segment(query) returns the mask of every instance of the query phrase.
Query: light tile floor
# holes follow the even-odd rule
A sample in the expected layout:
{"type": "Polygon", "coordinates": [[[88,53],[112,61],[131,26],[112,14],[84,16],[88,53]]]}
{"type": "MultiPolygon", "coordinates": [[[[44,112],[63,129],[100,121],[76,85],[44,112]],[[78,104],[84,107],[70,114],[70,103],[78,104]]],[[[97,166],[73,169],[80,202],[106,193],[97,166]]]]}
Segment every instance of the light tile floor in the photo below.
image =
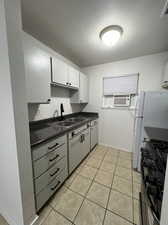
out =
{"type": "MultiPolygon", "coordinates": [[[[132,170],[132,154],[130,153],[102,146],[97,146],[83,162],[74,172],[52,199],[46,207],[42,211],[40,214],[39,225],[94,225],[134,225],[132,224],[140,225],[139,218],[139,195],[138,195],[140,188],[141,178],[140,174],[132,170]]],[[[0,216],[0,225],[7,225],[0,216]]]]}

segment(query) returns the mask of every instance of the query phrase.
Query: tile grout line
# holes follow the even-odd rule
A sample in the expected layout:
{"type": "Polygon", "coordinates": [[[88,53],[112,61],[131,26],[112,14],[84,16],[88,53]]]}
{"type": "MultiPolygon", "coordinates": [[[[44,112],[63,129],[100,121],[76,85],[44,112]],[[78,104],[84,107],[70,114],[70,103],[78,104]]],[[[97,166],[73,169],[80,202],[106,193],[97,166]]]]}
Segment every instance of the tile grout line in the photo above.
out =
{"type": "MultiPolygon", "coordinates": [[[[104,225],[105,219],[107,212],[108,211],[109,211],[116,215],[120,217],[131,224],[135,225],[134,224],[134,222],[129,220],[114,212],[108,209],[108,205],[111,193],[112,190],[113,190],[115,189],[112,189],[114,179],[115,174],[118,163],[119,156],[119,152],[118,155],[115,169],[113,177],[113,180],[111,186],[108,200],[106,210],[104,217],[103,224],[101,225],[104,225]]],[[[124,193],[119,192],[120,191],[115,190],[116,191],[120,193],[122,194],[124,193]]],[[[128,197],[131,197],[127,195],[125,195],[128,197]]]]}
{"type": "MultiPolygon", "coordinates": [[[[94,200],[89,199],[83,195],[69,188],[66,189],[68,189],[74,193],[77,193],[75,194],[79,195],[89,201],[106,210],[106,207],[102,207],[104,206],[97,204],[99,203],[92,201],[94,200]]],[[[129,222],[130,223],[131,223],[133,222],[123,217],[115,212],[111,211],[113,210],[107,209],[109,211],[116,215],[129,222]]],[[[118,193],[120,193],[124,195],[126,194],[124,194],[120,192],[118,193]]],[[[111,188],[107,187],[105,187],[109,189],[111,188]]],[[[130,198],[130,196],[128,196],[126,195],[126,196],[130,198]]],[[[89,179],[87,178],[83,177],[86,179],[89,179]]],[[[119,191],[114,190],[117,192],[119,191]]],[[[92,184],[93,183],[89,184],[92,185],[92,184]]],[[[89,188],[90,190],[90,185],[89,188]]],[[[110,189],[113,190],[115,189],[110,189]]]]}
{"type": "MultiPolygon", "coordinates": [[[[73,221],[70,220],[62,214],[58,212],[60,214],[63,216],[64,216],[64,218],[68,219],[73,225],[74,223],[74,222],[81,207],[82,207],[83,203],[86,198],[85,196],[81,195],[81,194],[74,191],[75,190],[70,189],[70,187],[74,181],[76,178],[76,176],[81,176],[85,178],[86,179],[92,180],[88,178],[86,178],[86,177],[81,175],[80,172],[78,173],[77,174],[70,185],[70,186],[66,186],[67,189],[76,194],[80,195],[83,199],[81,205],[78,210],[76,215],[73,220],[73,221]]],[[[93,182],[92,181],[88,189],[88,190],[85,195],[87,194],[93,182]]],[[[86,162],[83,167],[85,166],[87,162],[86,162]]],[[[83,169],[82,167],[80,171],[83,169]]],[[[57,211],[56,209],[55,211],[57,211]]]]}
{"type": "MultiPolygon", "coordinates": [[[[82,207],[84,202],[87,198],[86,197],[94,181],[94,179],[96,176],[98,172],[98,168],[95,174],[89,187],[87,191],[88,192],[86,192],[81,205],[78,210],[76,215],[73,221],[73,224],[75,225],[75,221],[78,215],[80,210],[82,207]]],[[[104,158],[103,156],[100,166],[101,166],[102,162],[104,158]]],[[[99,166],[99,168],[100,168],[100,167],[99,166]]]]}
{"type": "MultiPolygon", "coordinates": [[[[76,178],[77,175],[78,177],[78,172],[77,174],[70,185],[70,186],[65,186],[66,188],[74,193],[75,193],[81,196],[82,198],[83,196],[83,199],[81,205],[78,210],[77,213],[74,218],[73,221],[71,220],[63,214],[58,211],[51,205],[50,206],[52,209],[60,215],[62,216],[72,224],[74,225],[74,222],[80,209],[82,206],[85,199],[85,196],[80,195],[79,193],[75,192],[68,187],[70,187],[76,178]]],[[[91,183],[88,190],[88,192],[92,184],[92,181],[91,183]]],[[[86,162],[84,165],[85,167],[86,162]]],[[[83,168],[82,166],[81,171],[83,168]]],[[[87,192],[86,193],[87,195],[87,192]]]]}
{"type": "MultiPolygon", "coordinates": [[[[108,207],[108,203],[107,201],[106,207],[107,208],[105,208],[92,200],[87,198],[87,196],[86,198],[88,192],[89,192],[91,185],[92,187],[93,182],[95,182],[106,187],[110,189],[109,193],[108,202],[109,200],[111,191],[115,189],[112,189],[113,182],[115,174],[115,171],[117,167],[118,163],[119,155],[119,151],[117,155],[117,160],[115,164],[111,163],[115,166],[115,169],[113,173],[112,183],[110,187],[108,187],[104,185],[97,182],[96,182],[95,178],[97,174],[100,169],[102,163],[108,151],[106,151],[106,154],[105,152],[103,159],[102,157],[101,163],[99,167],[100,168],[96,168],[97,170],[97,171],[88,190],[84,197],[84,199],[85,199],[91,202],[104,209],[105,209],[105,213],[102,225],[103,225],[105,219],[106,213],[108,210],[107,205],[108,207]]],[[[133,221],[131,221],[114,212],[110,210],[109,211],[116,215],[120,217],[124,220],[130,223],[131,224],[133,224],[133,221]]],[[[114,190],[130,198],[133,196],[130,196],[116,190],[114,190]]],[[[81,176],[87,179],[90,179],[83,176],[80,173],[79,176],[81,176]]],[[[109,171],[101,170],[102,171],[110,173],[109,171]]],[[[75,192],[77,194],[81,195],[82,197],[82,195],[78,193],[74,191],[72,192],[75,192]]]]}
{"type": "Polygon", "coordinates": [[[134,193],[133,188],[134,190],[133,183],[133,161],[130,162],[132,162],[131,166],[132,164],[132,205],[133,219],[133,224],[135,220],[134,219],[134,200],[133,191],[134,193]]]}
{"type": "MultiPolygon", "coordinates": [[[[106,155],[106,154],[110,151],[106,150],[102,158],[101,157],[101,162],[98,168],[97,168],[90,166],[91,167],[96,169],[97,170],[92,180],[87,177],[83,176],[80,173],[84,166],[88,165],[87,164],[87,160],[84,164],[84,165],[81,169],[79,173],[77,173],[70,185],[67,186],[65,185],[66,188],[71,191],[79,195],[83,198],[83,200],[80,207],[79,208],[73,220],[73,221],[66,217],[66,216],[59,212],[51,205],[50,206],[52,210],[51,210],[46,218],[43,222],[42,225],[46,219],[47,219],[51,212],[53,210],[62,216],[67,220],[73,224],[75,224],[75,220],[77,217],[81,208],[82,207],[85,200],[87,200],[91,202],[104,209],[105,209],[105,213],[102,224],[103,225],[105,220],[106,214],[108,210],[108,205],[112,188],[113,183],[116,170],[118,163],[119,156],[120,154],[120,150],[118,150],[117,155],[117,160],[114,165],[115,165],[115,168],[113,173],[112,182],[110,186],[111,187],[102,184],[96,181],[95,179],[99,171],[103,171],[109,173],[111,173],[108,171],[100,170],[100,168],[103,162],[106,155]],[[97,203],[87,198],[87,195],[90,190],[91,187],[94,182],[104,186],[105,187],[110,189],[109,191],[108,200],[105,208],[97,203]],[[87,191],[84,196],[81,194],[77,192],[70,189],[70,187],[76,178],[77,176],[81,176],[87,179],[91,180],[91,182],[87,191]]],[[[112,211],[112,213],[116,214],[117,215],[127,221],[130,222],[130,221],[124,218],[116,213],[112,211]]],[[[84,161],[92,157],[92,155],[88,156],[84,161]]],[[[95,148],[94,152],[96,152],[97,149],[95,148]]],[[[133,179],[132,177],[132,181],[133,183],[133,179]]],[[[106,146],[105,148],[107,148],[106,146]]],[[[110,209],[109,211],[111,211],[110,209]]]]}
{"type": "Polygon", "coordinates": [[[43,225],[48,218],[52,211],[52,208],[49,204],[49,206],[51,209],[50,209],[48,214],[47,214],[46,219],[45,217],[43,221],[39,223],[39,225],[43,225]]]}
{"type": "Polygon", "coordinates": [[[111,184],[108,198],[106,206],[105,214],[103,220],[102,225],[104,225],[106,216],[107,214],[108,206],[110,198],[112,187],[114,180],[115,172],[116,170],[119,157],[119,152],[117,155],[117,160],[114,171],[112,180],[111,184]]]}
{"type": "MultiPolygon", "coordinates": [[[[139,204],[139,199],[135,197],[133,196],[135,195],[132,196],[133,200],[133,221],[134,225],[139,225],[135,223],[135,212],[134,205],[134,201],[138,201],[139,204]]],[[[134,183],[138,184],[139,185],[141,184],[137,182],[134,182],[133,176],[133,171],[134,171],[132,166],[132,186],[134,186],[134,183]]]]}
{"type": "Polygon", "coordinates": [[[51,205],[52,210],[57,213],[63,217],[71,223],[73,224],[73,221],[72,221],[67,217],[63,214],[58,211],[51,205]]]}

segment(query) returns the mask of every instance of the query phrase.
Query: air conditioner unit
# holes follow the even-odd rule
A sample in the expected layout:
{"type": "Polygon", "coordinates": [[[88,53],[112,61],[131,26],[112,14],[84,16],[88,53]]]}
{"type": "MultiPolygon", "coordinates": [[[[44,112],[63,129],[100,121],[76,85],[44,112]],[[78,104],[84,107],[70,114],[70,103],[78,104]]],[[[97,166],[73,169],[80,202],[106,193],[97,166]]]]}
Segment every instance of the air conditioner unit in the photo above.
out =
{"type": "Polygon", "coordinates": [[[161,17],[168,15],[168,0],[166,0],[166,1],[163,8],[161,13],[161,17]]]}
{"type": "Polygon", "coordinates": [[[114,107],[129,107],[130,105],[130,99],[131,101],[130,95],[115,95],[114,98],[114,107]]]}

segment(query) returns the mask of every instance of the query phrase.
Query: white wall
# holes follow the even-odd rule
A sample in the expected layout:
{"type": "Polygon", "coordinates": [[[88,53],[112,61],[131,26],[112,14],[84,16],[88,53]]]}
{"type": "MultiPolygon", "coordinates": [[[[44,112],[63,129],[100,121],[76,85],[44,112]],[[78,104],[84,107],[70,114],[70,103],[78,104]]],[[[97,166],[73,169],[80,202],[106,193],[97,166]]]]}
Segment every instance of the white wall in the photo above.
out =
{"type": "Polygon", "coordinates": [[[163,73],[163,68],[166,61],[168,61],[168,52],[163,52],[163,53],[134,58],[95,66],[84,68],[83,69],[84,72],[89,75],[89,103],[84,110],[89,111],[95,111],[99,112],[100,117],[99,122],[99,142],[102,144],[108,145],[116,148],[125,150],[132,151],[133,131],[134,122],[133,111],[114,109],[101,109],[102,101],[102,78],[106,76],[112,76],[128,74],[136,73],[140,73],[139,86],[139,90],[150,91],[161,90],[160,84],[162,79],[163,73]]]}
{"type": "MultiPolygon", "coordinates": [[[[48,104],[29,104],[28,108],[29,110],[29,121],[33,121],[53,117],[55,110],[58,110],[58,114],[60,117],[60,104],[63,103],[64,107],[64,115],[81,111],[83,108],[81,105],[77,104],[70,104],[70,93],[68,89],[59,87],[51,87],[51,102],[48,104]]],[[[57,116],[56,114],[55,116],[57,116]]]]}
{"type": "Polygon", "coordinates": [[[19,0],[5,1],[7,0],[1,0],[0,3],[0,59],[0,95],[1,99],[0,120],[1,127],[0,140],[0,214],[2,214],[10,225],[29,225],[36,218],[35,211],[33,187],[31,156],[29,139],[28,120],[28,114],[26,102],[25,87],[24,65],[22,48],[21,33],[21,25],[20,2],[19,0]]]}

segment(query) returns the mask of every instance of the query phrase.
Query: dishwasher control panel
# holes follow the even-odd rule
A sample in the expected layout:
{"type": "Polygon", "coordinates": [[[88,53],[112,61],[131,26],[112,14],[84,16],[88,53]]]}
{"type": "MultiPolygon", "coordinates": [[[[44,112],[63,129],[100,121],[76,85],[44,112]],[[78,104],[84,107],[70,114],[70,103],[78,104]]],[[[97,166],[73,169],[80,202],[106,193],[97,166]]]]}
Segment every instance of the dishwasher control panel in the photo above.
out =
{"type": "Polygon", "coordinates": [[[70,139],[79,134],[83,131],[90,127],[89,123],[86,124],[76,129],[69,133],[69,139],[70,139]]]}

